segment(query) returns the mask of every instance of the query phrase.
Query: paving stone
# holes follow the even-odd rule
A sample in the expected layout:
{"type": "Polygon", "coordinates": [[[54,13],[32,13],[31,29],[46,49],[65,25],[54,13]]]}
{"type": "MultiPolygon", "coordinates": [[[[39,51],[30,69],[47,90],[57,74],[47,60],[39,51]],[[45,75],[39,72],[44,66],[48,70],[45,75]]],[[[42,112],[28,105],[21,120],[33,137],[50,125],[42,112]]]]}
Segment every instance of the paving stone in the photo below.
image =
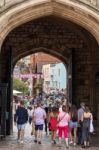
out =
{"type": "MultiPolygon", "coordinates": [[[[52,145],[51,143],[50,136],[46,136],[44,132],[43,131],[43,135],[42,144],[40,145],[36,143],[36,145],[33,140],[34,140],[34,136],[31,136],[30,131],[31,133],[31,126],[28,124],[26,127],[26,132],[24,142],[24,144],[21,144],[17,143],[17,130],[15,126],[14,128],[14,132],[12,133],[13,134],[0,141],[0,150],[9,150],[7,149],[12,150],[34,150],[32,149],[39,150],[65,150],[66,148],[64,142],[62,142],[62,146],[61,148],[57,146],[57,143],[56,145],[52,145]]],[[[99,150],[98,135],[93,135],[91,139],[92,147],[89,148],[89,150],[99,150]]],[[[70,145],[69,150],[81,150],[83,149],[79,146],[71,146],[70,145]]],[[[58,140],[57,138],[57,142],[58,144],[58,140]]]]}

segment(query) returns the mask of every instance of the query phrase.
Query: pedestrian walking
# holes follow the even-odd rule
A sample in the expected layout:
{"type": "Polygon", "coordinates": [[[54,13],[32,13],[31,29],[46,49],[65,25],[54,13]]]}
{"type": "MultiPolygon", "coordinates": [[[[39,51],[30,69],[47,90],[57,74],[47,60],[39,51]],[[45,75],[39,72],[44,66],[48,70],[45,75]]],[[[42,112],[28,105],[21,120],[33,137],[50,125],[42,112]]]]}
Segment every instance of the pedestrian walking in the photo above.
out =
{"type": "Polygon", "coordinates": [[[83,144],[82,133],[82,120],[81,119],[85,109],[85,103],[83,101],[80,105],[80,108],[78,110],[78,127],[77,131],[78,139],[77,143],[78,145],[82,145],[83,144]]]}
{"type": "Polygon", "coordinates": [[[28,119],[30,125],[32,122],[33,110],[32,106],[29,106],[28,109],[28,115],[29,121],[28,119]]]}
{"type": "Polygon", "coordinates": [[[74,144],[72,145],[76,146],[77,140],[77,133],[78,121],[77,114],[77,110],[75,105],[74,104],[71,108],[70,113],[70,118],[71,118],[69,126],[70,128],[70,144],[74,144]]]}
{"type": "Polygon", "coordinates": [[[34,115],[34,111],[37,107],[38,106],[34,105],[32,113],[32,126],[31,135],[35,135],[35,128],[34,115]]]}
{"type": "Polygon", "coordinates": [[[41,144],[42,136],[43,127],[46,116],[46,112],[45,111],[42,107],[41,102],[37,102],[37,107],[34,111],[33,116],[33,121],[35,125],[35,138],[34,142],[37,143],[38,141],[38,144],[41,144]]]}
{"type": "Polygon", "coordinates": [[[18,133],[18,142],[23,143],[24,139],[24,137],[25,127],[28,120],[28,112],[26,108],[24,106],[24,101],[20,101],[20,105],[18,107],[16,111],[16,118],[18,133]]]}
{"type": "Polygon", "coordinates": [[[56,139],[55,141],[56,137],[57,126],[57,122],[58,112],[56,107],[54,107],[53,106],[52,111],[50,114],[49,118],[50,122],[49,120],[50,124],[49,127],[51,131],[51,136],[52,144],[56,144],[56,139]]]}
{"type": "Polygon", "coordinates": [[[60,112],[59,113],[57,121],[58,121],[58,132],[59,142],[59,146],[61,146],[62,135],[64,132],[64,138],[66,143],[66,147],[69,148],[68,138],[69,134],[69,130],[68,132],[69,127],[70,115],[69,115],[67,106],[62,106],[62,111],[60,112]]]}
{"type": "Polygon", "coordinates": [[[90,132],[90,121],[93,120],[93,117],[91,112],[90,111],[89,107],[87,106],[86,105],[85,110],[82,116],[82,117],[81,121],[82,119],[82,136],[84,143],[85,144],[81,147],[84,148],[91,146],[89,145],[90,143],[89,144],[90,132]]]}
{"type": "Polygon", "coordinates": [[[44,108],[46,113],[45,124],[45,131],[47,136],[48,132],[48,107],[47,106],[44,108]]]}

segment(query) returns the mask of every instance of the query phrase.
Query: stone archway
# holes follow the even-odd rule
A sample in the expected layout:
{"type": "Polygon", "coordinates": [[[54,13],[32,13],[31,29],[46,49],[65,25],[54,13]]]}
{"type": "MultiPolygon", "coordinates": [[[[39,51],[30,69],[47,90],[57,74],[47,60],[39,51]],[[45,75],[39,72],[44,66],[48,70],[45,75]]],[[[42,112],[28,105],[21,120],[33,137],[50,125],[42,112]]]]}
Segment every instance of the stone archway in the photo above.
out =
{"type": "MultiPolygon", "coordinates": [[[[1,64],[0,76],[1,82],[5,82],[9,84],[9,89],[8,93],[11,93],[11,76],[12,72],[11,68],[17,60],[23,56],[36,52],[43,47],[47,52],[60,57],[63,61],[68,63],[68,68],[71,70],[70,75],[72,77],[73,91],[72,90],[73,96],[73,102],[79,105],[80,101],[84,101],[91,106],[93,100],[92,93],[93,83],[91,80],[93,69],[93,65],[95,64],[99,65],[99,51],[98,52],[99,46],[98,44],[99,40],[99,35],[98,31],[99,29],[97,15],[93,14],[92,17],[88,11],[82,9],[75,5],[49,1],[51,2],[41,3],[35,6],[33,5],[27,5],[24,9],[20,8],[19,10],[17,7],[15,12],[9,11],[8,15],[3,17],[9,21],[4,23],[0,31],[1,41],[0,66],[1,64]]],[[[10,100],[11,96],[10,94],[7,96],[8,100],[7,107],[9,112],[11,111],[10,108],[11,101],[10,100]]],[[[8,125],[8,132],[10,128],[8,125]]]]}
{"type": "Polygon", "coordinates": [[[22,58],[27,56],[33,54],[37,53],[42,52],[46,54],[48,54],[57,58],[65,64],[66,64],[66,69],[68,65],[68,61],[65,57],[58,53],[53,50],[42,47],[38,47],[40,48],[32,49],[30,50],[32,51],[27,51],[22,54],[17,56],[13,61],[13,66],[15,66],[16,62],[22,58]]]}
{"type": "MultiPolygon", "coordinates": [[[[85,98],[87,102],[87,99],[91,97],[90,95],[92,93],[88,91],[87,86],[90,87],[90,81],[86,81],[89,80],[87,76],[87,78],[84,84],[84,81],[87,75],[90,76],[92,69],[92,65],[93,61],[92,58],[94,55],[94,50],[96,50],[96,54],[97,56],[97,51],[98,45],[95,39],[88,31],[74,23],[64,19],[62,18],[51,15],[49,16],[48,16],[30,21],[16,28],[9,33],[4,42],[2,47],[1,60],[2,68],[7,68],[7,65],[8,55],[5,54],[10,52],[8,51],[9,44],[12,48],[12,58],[13,64],[19,58],[20,58],[25,55],[38,50],[41,46],[42,47],[48,50],[46,51],[53,54],[58,54],[57,56],[65,60],[69,64],[71,56],[71,54],[75,55],[73,68],[74,68],[74,72],[76,72],[76,74],[80,74],[81,77],[74,77],[74,80],[78,80],[78,85],[74,83],[74,86],[78,86],[80,83],[81,87],[86,86],[86,93],[84,89],[83,89],[81,93],[83,93],[80,95],[83,95],[82,102],[85,98]],[[85,61],[83,62],[82,63],[80,67],[79,62],[79,61],[85,61]],[[84,76],[81,75],[84,74],[84,71],[87,72],[84,76]],[[5,61],[2,59],[5,55],[5,61]],[[91,69],[87,71],[87,67],[91,69]],[[87,96],[83,96],[87,93],[88,92],[87,96]],[[78,66],[74,67],[76,64],[78,66]]],[[[3,69],[1,74],[0,74],[2,82],[7,81],[7,76],[6,78],[7,70],[8,69],[3,69]]],[[[79,99],[79,98],[80,97],[76,98],[79,99]]]]}
{"type": "Polygon", "coordinates": [[[94,36],[98,43],[99,43],[99,33],[98,35],[99,27],[99,18],[98,14],[91,10],[86,8],[86,7],[84,8],[79,5],[78,5],[75,3],[65,3],[58,1],[60,2],[53,1],[49,1],[47,2],[39,3],[39,2],[35,4],[35,1],[32,5],[32,3],[28,3],[28,5],[23,3],[23,5],[15,7],[17,8],[15,9],[14,7],[13,9],[8,11],[7,15],[4,14],[1,18],[0,22],[1,21],[2,22],[1,24],[0,37],[1,35],[0,42],[2,46],[3,41],[9,32],[13,29],[22,24],[31,20],[34,20],[41,17],[47,16],[54,15],[58,17],[65,18],[63,19],[69,20],[81,26],[90,32],[94,36]]]}

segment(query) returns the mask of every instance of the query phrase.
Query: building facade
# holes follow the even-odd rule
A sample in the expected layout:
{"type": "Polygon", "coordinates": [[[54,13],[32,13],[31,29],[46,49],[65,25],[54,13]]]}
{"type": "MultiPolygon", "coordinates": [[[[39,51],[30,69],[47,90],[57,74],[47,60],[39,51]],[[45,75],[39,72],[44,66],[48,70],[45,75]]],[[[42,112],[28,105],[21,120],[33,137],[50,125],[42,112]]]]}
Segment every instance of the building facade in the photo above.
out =
{"type": "Polygon", "coordinates": [[[50,93],[50,89],[51,79],[51,69],[50,64],[45,64],[47,65],[43,65],[42,69],[43,77],[44,77],[43,84],[43,91],[46,93],[50,93]]]}
{"type": "Polygon", "coordinates": [[[66,89],[67,85],[66,81],[67,81],[66,69],[63,63],[55,63],[57,64],[52,64],[51,67],[51,85],[50,86],[56,89],[62,90],[60,89],[66,89]]]}
{"type": "Polygon", "coordinates": [[[44,84],[43,86],[44,90],[46,93],[50,93],[54,91],[55,93],[57,90],[60,91],[63,89],[66,90],[67,86],[67,78],[66,69],[63,63],[54,63],[56,64],[51,64],[43,65],[43,74],[44,80],[43,84],[44,84]]]}

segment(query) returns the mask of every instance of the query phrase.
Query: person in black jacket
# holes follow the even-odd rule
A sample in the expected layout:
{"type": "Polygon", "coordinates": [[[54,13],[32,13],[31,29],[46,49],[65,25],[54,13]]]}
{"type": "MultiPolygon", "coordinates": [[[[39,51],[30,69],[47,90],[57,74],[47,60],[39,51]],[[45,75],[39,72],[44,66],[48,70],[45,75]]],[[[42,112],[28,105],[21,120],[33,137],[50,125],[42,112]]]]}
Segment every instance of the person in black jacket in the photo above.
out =
{"type": "Polygon", "coordinates": [[[16,119],[18,131],[18,142],[23,143],[24,136],[24,132],[26,124],[28,120],[28,112],[26,108],[24,106],[24,101],[20,101],[20,105],[18,107],[16,111],[16,119]]]}
{"type": "Polygon", "coordinates": [[[47,106],[44,108],[47,116],[45,119],[45,131],[47,136],[48,132],[48,107],[47,106]]]}

